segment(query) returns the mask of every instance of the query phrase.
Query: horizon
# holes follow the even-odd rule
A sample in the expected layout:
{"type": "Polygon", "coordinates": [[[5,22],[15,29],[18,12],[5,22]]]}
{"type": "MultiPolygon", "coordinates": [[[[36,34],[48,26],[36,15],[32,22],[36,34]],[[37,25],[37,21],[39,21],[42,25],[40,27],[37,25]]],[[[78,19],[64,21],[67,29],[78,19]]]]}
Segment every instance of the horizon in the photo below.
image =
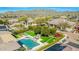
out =
{"type": "Polygon", "coordinates": [[[13,12],[22,10],[26,11],[27,10],[44,10],[42,9],[47,10],[53,10],[59,12],[66,12],[64,11],[74,12],[79,11],[79,7],[0,7],[0,13],[11,11],[13,12]]]}

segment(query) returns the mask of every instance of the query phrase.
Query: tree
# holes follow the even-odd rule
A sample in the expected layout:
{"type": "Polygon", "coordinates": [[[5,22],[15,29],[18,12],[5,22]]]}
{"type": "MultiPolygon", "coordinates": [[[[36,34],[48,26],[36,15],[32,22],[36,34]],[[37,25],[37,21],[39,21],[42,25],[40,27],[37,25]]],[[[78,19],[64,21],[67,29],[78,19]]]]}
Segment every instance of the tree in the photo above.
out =
{"type": "Polygon", "coordinates": [[[9,23],[8,19],[4,19],[4,21],[3,21],[5,25],[8,25],[9,23]]]}
{"type": "Polygon", "coordinates": [[[66,21],[65,23],[61,23],[56,26],[59,30],[65,30],[66,28],[70,28],[71,27],[66,21]]]}
{"type": "Polygon", "coordinates": [[[36,24],[40,25],[44,24],[47,24],[48,19],[50,19],[50,17],[39,17],[35,19],[36,24]]]}
{"type": "Polygon", "coordinates": [[[67,23],[63,23],[59,25],[62,27],[62,30],[66,30],[65,29],[70,27],[71,26],[67,23]]]}
{"type": "Polygon", "coordinates": [[[5,23],[1,20],[0,19],[0,24],[4,24],[5,23]]]}
{"type": "Polygon", "coordinates": [[[18,30],[14,30],[14,33],[18,34],[21,33],[25,32],[27,30],[25,29],[22,29],[18,30]]]}
{"type": "Polygon", "coordinates": [[[33,26],[28,26],[28,30],[33,30],[33,26]]]}
{"type": "Polygon", "coordinates": [[[17,25],[13,26],[17,28],[13,30],[17,33],[22,33],[26,31],[27,29],[23,26],[25,25],[19,24],[18,23],[17,25]]]}
{"type": "Polygon", "coordinates": [[[50,34],[49,28],[47,26],[43,26],[41,29],[41,35],[44,36],[49,36],[50,34]]]}
{"type": "Polygon", "coordinates": [[[50,33],[53,34],[55,34],[57,30],[55,27],[51,27],[50,29],[50,33]]]}
{"type": "Polygon", "coordinates": [[[19,22],[24,21],[24,23],[28,24],[27,23],[27,18],[29,17],[25,16],[23,16],[19,18],[18,19],[19,22]]]}
{"type": "Polygon", "coordinates": [[[13,26],[19,29],[25,29],[25,26],[22,24],[16,24],[18,25],[13,26]]]}
{"type": "Polygon", "coordinates": [[[41,34],[41,26],[37,26],[34,28],[34,32],[37,34],[41,34]]]}

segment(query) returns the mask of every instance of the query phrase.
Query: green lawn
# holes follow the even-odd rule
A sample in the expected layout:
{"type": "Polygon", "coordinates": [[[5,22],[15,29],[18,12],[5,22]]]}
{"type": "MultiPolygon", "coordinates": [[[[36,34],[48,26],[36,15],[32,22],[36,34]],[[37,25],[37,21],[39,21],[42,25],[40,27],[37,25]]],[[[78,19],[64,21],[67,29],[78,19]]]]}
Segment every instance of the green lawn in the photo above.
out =
{"type": "Polygon", "coordinates": [[[42,38],[41,42],[43,43],[50,39],[50,37],[43,37],[42,35],[41,40],[42,38]]]}
{"type": "Polygon", "coordinates": [[[44,43],[45,42],[50,43],[54,41],[55,41],[56,38],[52,36],[53,37],[43,37],[42,35],[41,40],[42,38],[41,42],[44,43]]]}
{"type": "Polygon", "coordinates": [[[32,31],[28,31],[23,33],[25,34],[23,35],[28,35],[35,36],[36,34],[32,31]]]}
{"type": "Polygon", "coordinates": [[[55,41],[57,39],[54,37],[50,37],[49,41],[48,39],[47,42],[47,43],[51,43],[55,41]]]}
{"type": "MultiPolygon", "coordinates": [[[[51,38],[47,40],[45,39],[47,41],[44,41],[49,43],[49,44],[41,47],[36,51],[41,51],[49,47],[50,46],[52,46],[61,40],[64,36],[64,35],[60,38],[56,38],[52,36],[52,38],[50,37],[51,38]]],[[[42,42],[44,40],[43,38],[42,42]]]]}
{"type": "Polygon", "coordinates": [[[49,47],[50,46],[52,46],[60,40],[61,39],[57,39],[56,37],[56,40],[52,42],[47,45],[41,47],[36,51],[41,51],[49,47]]]}

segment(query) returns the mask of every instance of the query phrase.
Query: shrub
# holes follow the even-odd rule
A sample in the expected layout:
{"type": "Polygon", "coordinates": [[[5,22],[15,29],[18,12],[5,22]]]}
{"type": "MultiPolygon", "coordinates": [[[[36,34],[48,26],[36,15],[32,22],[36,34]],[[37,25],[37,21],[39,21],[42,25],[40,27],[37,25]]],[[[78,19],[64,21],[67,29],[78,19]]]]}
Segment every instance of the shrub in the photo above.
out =
{"type": "Polygon", "coordinates": [[[48,27],[44,26],[41,28],[41,34],[42,36],[46,36],[50,35],[50,32],[48,27]]]}
{"type": "Polygon", "coordinates": [[[50,32],[51,34],[55,34],[57,30],[56,28],[52,27],[51,29],[50,27],[50,32]]]}
{"type": "Polygon", "coordinates": [[[35,34],[41,34],[41,26],[36,26],[34,29],[35,34]]]}

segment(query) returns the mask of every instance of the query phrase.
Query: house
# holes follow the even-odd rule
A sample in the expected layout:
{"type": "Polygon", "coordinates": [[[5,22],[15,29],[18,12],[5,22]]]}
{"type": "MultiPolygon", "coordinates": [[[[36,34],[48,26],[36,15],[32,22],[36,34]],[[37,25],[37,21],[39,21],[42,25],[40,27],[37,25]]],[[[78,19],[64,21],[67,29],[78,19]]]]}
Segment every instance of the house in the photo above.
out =
{"type": "Polygon", "coordinates": [[[68,36],[66,40],[69,42],[76,43],[74,44],[79,44],[79,34],[77,33],[66,32],[62,32],[68,36]]]}
{"type": "Polygon", "coordinates": [[[59,24],[67,22],[67,20],[65,19],[50,19],[52,20],[48,21],[48,24],[51,25],[59,25],[59,24]]]}
{"type": "Polygon", "coordinates": [[[8,43],[4,43],[0,44],[0,51],[13,51],[20,48],[20,46],[17,42],[13,41],[9,41],[8,43]]]}
{"type": "Polygon", "coordinates": [[[27,22],[28,24],[32,24],[33,20],[32,18],[27,18],[27,22]]]}
{"type": "Polygon", "coordinates": [[[17,42],[15,37],[12,36],[10,32],[6,31],[3,32],[2,30],[0,33],[0,51],[12,51],[17,49],[21,47],[17,42]]]}
{"type": "Polygon", "coordinates": [[[50,19],[52,20],[48,21],[48,24],[53,25],[58,25],[62,23],[68,23],[68,24],[73,26],[74,24],[75,26],[75,22],[71,22],[66,19],[62,18],[58,18],[60,19],[50,19]]]}
{"type": "Polygon", "coordinates": [[[8,27],[6,25],[0,24],[0,31],[7,31],[8,29],[8,27]]]}
{"type": "Polygon", "coordinates": [[[67,16],[60,16],[60,18],[65,19],[67,19],[67,16]]]}
{"type": "Polygon", "coordinates": [[[9,24],[17,23],[19,21],[16,19],[9,19],[8,22],[9,20],[9,24]]]}

